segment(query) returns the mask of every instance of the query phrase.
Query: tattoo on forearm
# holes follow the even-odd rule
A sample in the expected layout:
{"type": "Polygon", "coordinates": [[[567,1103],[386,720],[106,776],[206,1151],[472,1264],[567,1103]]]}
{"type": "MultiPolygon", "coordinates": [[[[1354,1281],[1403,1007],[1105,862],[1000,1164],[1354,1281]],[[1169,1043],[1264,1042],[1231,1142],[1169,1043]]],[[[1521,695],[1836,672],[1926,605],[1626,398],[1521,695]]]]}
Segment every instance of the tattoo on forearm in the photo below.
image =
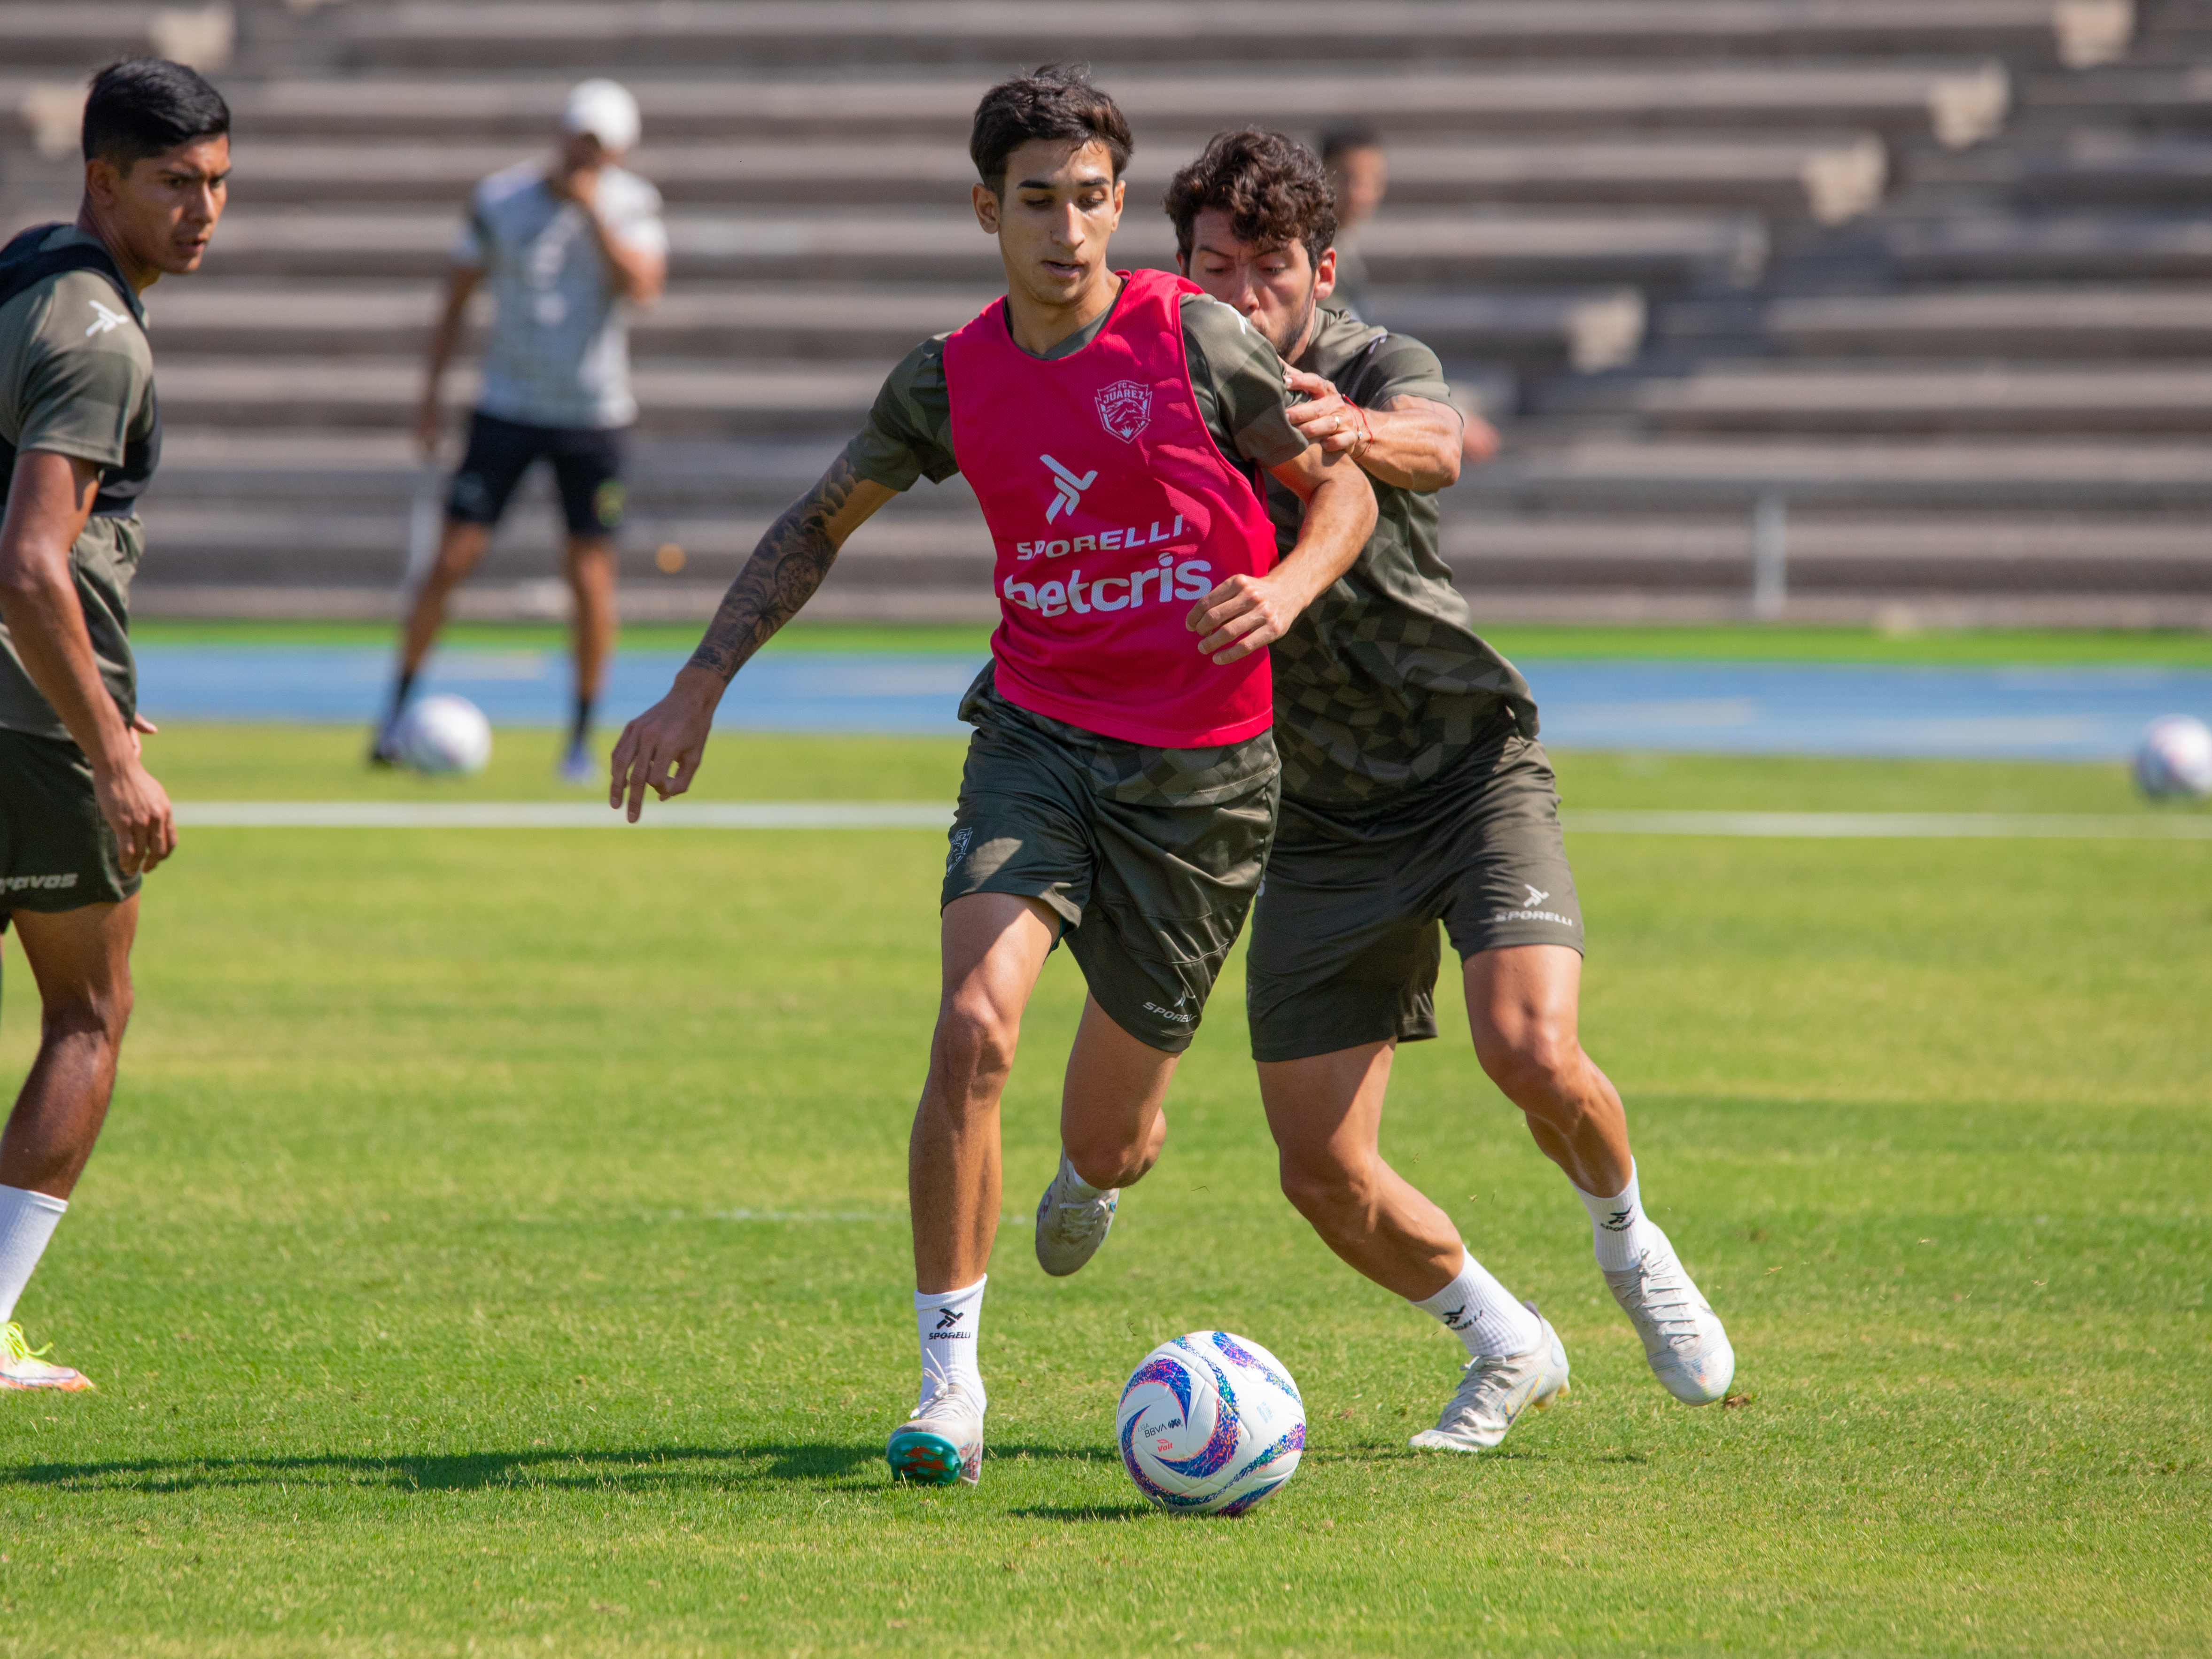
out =
{"type": "Polygon", "coordinates": [[[815,487],[782,514],[765,534],[726,594],[690,665],[713,672],[726,682],[805,604],[824,580],[838,552],[827,525],[847,505],[860,477],[842,454],[815,487]]]}

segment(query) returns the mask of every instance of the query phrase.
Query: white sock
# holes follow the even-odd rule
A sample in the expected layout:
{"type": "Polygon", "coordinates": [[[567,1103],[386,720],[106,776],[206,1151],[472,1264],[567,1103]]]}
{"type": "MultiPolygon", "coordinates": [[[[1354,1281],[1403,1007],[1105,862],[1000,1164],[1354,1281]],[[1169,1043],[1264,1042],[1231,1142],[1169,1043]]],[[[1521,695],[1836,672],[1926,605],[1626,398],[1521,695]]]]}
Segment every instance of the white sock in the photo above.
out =
{"type": "Polygon", "coordinates": [[[1542,1331],[1536,1316],[1513,1297],[1463,1247],[1462,1264],[1456,1278],[1439,1292],[1413,1304],[1437,1317],[1462,1339],[1471,1358],[1523,1354],[1536,1346],[1542,1331]]]}
{"type": "Polygon", "coordinates": [[[1633,1267],[1648,1250],[1669,1247],[1664,1232],[1644,1213],[1633,1162],[1627,1186],[1619,1194],[1607,1198],[1576,1189],[1589,1212],[1593,1226],[1594,1254],[1601,1271],[1617,1272],[1633,1267]]]}
{"type": "Polygon", "coordinates": [[[0,1185],[0,1325],[11,1321],[18,1301],[27,1285],[61,1217],[68,1208],[67,1201],[29,1190],[0,1185]]]}
{"type": "Polygon", "coordinates": [[[1063,1150],[1060,1161],[1061,1179],[1067,1191],[1079,1202],[1090,1202],[1118,1189],[1093,1187],[1082,1178],[1063,1150]]]}
{"type": "Polygon", "coordinates": [[[988,1401],[976,1358],[981,1304],[988,1275],[969,1286],[935,1295],[916,1291],[914,1298],[922,1364],[921,1406],[926,1407],[948,1383],[957,1381],[968,1387],[980,1404],[988,1401]]]}

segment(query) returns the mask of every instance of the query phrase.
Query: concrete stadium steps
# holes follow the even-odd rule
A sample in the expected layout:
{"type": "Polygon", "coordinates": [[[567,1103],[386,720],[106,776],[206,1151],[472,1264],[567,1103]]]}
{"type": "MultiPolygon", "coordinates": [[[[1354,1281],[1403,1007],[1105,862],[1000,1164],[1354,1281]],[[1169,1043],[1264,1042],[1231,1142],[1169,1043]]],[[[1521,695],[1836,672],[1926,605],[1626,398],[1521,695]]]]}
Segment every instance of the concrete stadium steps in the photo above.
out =
{"type": "MultiPolygon", "coordinates": [[[[1327,0],[1122,0],[1108,21],[1115,42],[1142,41],[1147,56],[1174,61],[1316,58],[1399,61],[1633,56],[1695,59],[1740,54],[1763,60],[1858,52],[1917,55],[1966,51],[2001,52],[2024,62],[2096,63],[2120,55],[2133,33],[2129,0],[1548,0],[1538,6],[1503,0],[1436,3],[1365,0],[1352,12],[1327,0]]],[[[343,18],[344,54],[352,64],[377,68],[531,66],[589,62],[608,68],[807,66],[830,62],[884,64],[1036,62],[1065,55],[1071,31],[1048,12],[1018,3],[943,3],[927,0],[750,0],[750,3],[447,4],[410,3],[349,8],[343,18]]]]}
{"type": "MultiPolygon", "coordinates": [[[[908,285],[837,288],[817,285],[678,288],[639,314],[632,331],[633,350],[642,360],[689,352],[738,363],[762,359],[860,360],[885,368],[921,338],[960,326],[997,296],[988,286],[908,285]]],[[[211,356],[368,357],[406,363],[418,353],[438,307],[439,289],[429,282],[300,285],[208,278],[155,291],[149,315],[163,361],[211,356]]],[[[1425,340],[1447,356],[1487,359],[1540,368],[1607,368],[1632,359],[1643,342],[1646,306],[1634,288],[1521,292],[1384,287],[1374,289],[1377,319],[1425,340]]],[[[489,304],[480,298],[470,314],[478,329],[490,316],[489,304]]]]}
{"type": "MultiPolygon", "coordinates": [[[[1209,72],[1162,67],[1164,58],[1094,67],[1130,118],[1138,151],[1189,149],[1219,128],[1253,122],[1302,134],[1347,118],[1375,121],[1395,137],[1601,133],[1627,130],[1824,133],[1869,131],[1886,137],[1972,144],[1998,131],[2010,106],[2012,78],[2005,65],[1984,55],[1948,61],[1746,64],[1604,63],[1495,69],[1425,68],[1392,71],[1340,58],[1332,38],[1307,42],[1311,61],[1274,73],[1239,66],[1209,72]]],[[[964,148],[975,100],[1006,68],[999,61],[957,73],[810,72],[769,77],[747,72],[631,76],[650,145],[736,140],[855,142],[891,135],[964,148]]],[[[242,142],[335,138],[540,141],[554,125],[569,77],[451,76],[301,79],[227,84],[242,142]]]]}
{"type": "Polygon", "coordinates": [[[0,43],[4,43],[5,66],[12,70],[50,66],[67,70],[120,57],[154,54],[195,62],[220,63],[229,59],[238,34],[237,9],[222,0],[183,0],[173,4],[118,4],[93,0],[74,0],[64,5],[21,3],[0,4],[0,43]]]}
{"type": "Polygon", "coordinates": [[[2212,291],[2197,288],[2113,285],[2109,287],[1984,288],[1865,295],[1823,295],[1778,299],[1759,308],[1756,325],[1766,340],[1798,355],[1843,354],[1912,358],[1963,354],[2019,357],[2212,357],[2212,291]]]}
{"type": "Polygon", "coordinates": [[[1512,503],[1525,510],[1571,511],[1596,503],[1659,514],[1724,505],[1744,511],[1762,495],[1775,494],[1793,503],[1833,504],[1868,512],[1890,507],[1994,514],[2026,509],[2075,514],[2087,523],[2106,514],[2118,521],[2157,514],[2188,515],[2197,523],[2212,505],[2212,443],[2166,438],[1843,436],[1785,439],[1607,433],[1555,427],[1521,432],[1501,459],[1466,474],[1448,499],[1455,511],[1474,503],[1512,503]]]}
{"type": "MultiPolygon", "coordinates": [[[[1516,203],[1733,207],[1805,213],[1823,222],[1840,222],[1871,209],[1881,197],[1887,150],[1876,135],[1780,133],[1704,136],[1623,134],[1572,140],[1407,144],[1392,153],[1392,199],[1422,208],[1516,203]]],[[[655,182],[671,206],[906,208],[917,199],[957,202],[975,177],[963,145],[939,140],[904,144],[723,141],[642,148],[628,165],[655,182]]],[[[537,155],[543,143],[424,141],[398,143],[283,142],[255,149],[234,191],[239,210],[464,201],[478,179],[537,155]]],[[[1133,212],[1151,215],[1173,173],[1198,147],[1147,145],[1138,151],[1127,173],[1133,212]]]]}
{"type": "MultiPolygon", "coordinates": [[[[1789,515],[1786,536],[1790,591],[1801,596],[1874,592],[1898,594],[2063,595],[2093,592],[2212,599],[2212,574],[2186,521],[2124,526],[2012,517],[1864,516],[1799,511],[1789,515]],[[2085,542],[2096,550],[2085,562],[2085,542]]],[[[1444,550],[1460,586],[1471,590],[1619,587],[1747,596],[1753,582],[1753,536],[1748,517],[1608,518],[1589,514],[1528,520],[1455,514],[1444,550]]]]}
{"type": "MultiPolygon", "coordinates": [[[[1759,218],[1722,214],[1496,209],[1477,212],[1395,214],[1369,227],[1360,244],[1376,280],[1389,283],[1498,285],[1632,283],[1657,289],[1739,286],[1756,281],[1766,257],[1767,236],[1759,218]]],[[[675,282],[1003,283],[998,250],[963,204],[927,210],[670,214],[671,276],[675,282]]],[[[340,281],[411,277],[434,280],[444,272],[459,218],[459,205],[442,211],[240,211],[228,216],[203,268],[206,277],[340,281]]],[[[1116,261],[1127,265],[1172,266],[1173,232],[1164,219],[1131,214],[1113,244],[1116,261]]]]}
{"type": "Polygon", "coordinates": [[[2172,366],[1966,362],[1863,364],[1847,361],[1705,362],[1685,373],[1553,386],[1540,394],[1539,407],[1545,415],[1620,416],[1662,431],[1889,432],[2212,433],[2212,364],[2172,366]]]}
{"type": "MultiPolygon", "coordinates": [[[[165,418],[187,423],[271,425],[286,419],[313,426],[405,428],[420,392],[421,368],[403,360],[266,356],[201,358],[169,353],[160,361],[160,386],[165,418]]],[[[742,367],[642,358],[635,362],[632,383],[643,410],[639,424],[645,432],[749,434],[765,436],[795,429],[850,434],[864,421],[891,362],[750,362],[742,367]]],[[[465,410],[476,396],[475,375],[466,371],[449,375],[445,392],[450,406],[465,410]]]]}
{"type": "Polygon", "coordinates": [[[2166,282],[2212,276],[2212,223],[2200,216],[2078,212],[2033,215],[1991,212],[1896,220],[1880,228],[1881,253],[1900,280],[1925,282],[2166,282]]]}
{"type": "MultiPolygon", "coordinates": [[[[1486,615],[1715,615],[1748,608],[1753,503],[1786,501],[1791,615],[1865,617],[1899,603],[1926,617],[2212,623],[2201,526],[2212,479],[2212,236],[2198,211],[2212,139],[2212,0],[1131,0],[1103,41],[1061,10],[1000,0],[560,0],[550,5],[239,0],[222,82],[238,117],[236,204],[202,278],[149,295],[171,444],[149,514],[143,614],[293,605],[331,614],[388,615],[423,470],[404,434],[436,283],[466,190],[486,172],[539,153],[576,74],[615,72],[641,95],[648,143],[638,162],[671,200],[674,287],[634,333],[645,421],[633,442],[626,586],[630,615],[703,616],[775,511],[814,477],[912,340],[958,324],[999,289],[997,255],[967,214],[966,124],[981,88],[1021,63],[1085,58],[1122,100],[1139,136],[1121,264],[1170,264],[1159,186],[1214,129],[1250,120],[1306,136],[1339,119],[1373,121],[1392,146],[1393,199],[1363,238],[1379,319],[1438,348],[1458,387],[1506,417],[1507,453],[1446,496],[1447,554],[1486,615]],[[650,558],[665,543],[686,555],[672,575],[650,558]]],[[[185,21],[210,48],[221,5],[0,4],[0,198],[17,223],[74,201],[73,105],[85,70],[185,21]]],[[[904,496],[854,540],[817,604],[821,615],[987,616],[988,550],[971,494],[959,482],[904,496]]],[[[465,608],[478,614],[559,614],[556,512],[544,479],[527,484],[465,608]]]]}
{"type": "MultiPolygon", "coordinates": [[[[264,505],[342,514],[404,513],[420,489],[437,490],[458,457],[465,420],[458,414],[449,423],[438,467],[427,468],[410,441],[398,428],[367,430],[185,428],[165,452],[164,465],[148,497],[148,512],[157,516],[173,506],[226,511],[244,520],[264,505]]],[[[648,433],[634,434],[625,441],[632,520],[654,520],[662,514],[758,516],[764,523],[820,476],[842,447],[848,433],[732,439],[648,433]]],[[[899,502],[900,512],[973,513],[972,494],[957,477],[940,485],[918,485],[899,502]]],[[[525,483],[522,498],[552,498],[542,475],[525,483]]]]}

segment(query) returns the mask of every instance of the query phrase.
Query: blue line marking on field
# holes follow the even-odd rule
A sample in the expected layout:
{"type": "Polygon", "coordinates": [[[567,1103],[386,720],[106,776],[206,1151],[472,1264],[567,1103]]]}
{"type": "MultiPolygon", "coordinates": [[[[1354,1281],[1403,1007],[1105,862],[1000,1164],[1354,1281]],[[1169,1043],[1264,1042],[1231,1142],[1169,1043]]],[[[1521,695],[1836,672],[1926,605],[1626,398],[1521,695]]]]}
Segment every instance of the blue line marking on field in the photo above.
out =
{"type": "MultiPolygon", "coordinates": [[[[1521,664],[1540,702],[1544,738],[1554,747],[1706,752],[2095,760],[2130,754],[2149,720],[2178,712],[2212,721],[2212,672],[2149,666],[1956,667],[1918,665],[1533,659],[1521,664]]],[[[956,708],[980,661],[954,655],[770,652],[745,667],[716,720],[723,728],[801,732],[962,733],[956,708]]],[[[381,708],[392,671],[389,653],[370,647],[148,645],[139,650],[142,705],[155,720],[287,720],[368,725],[381,708]]],[[[434,656],[421,690],[458,693],[479,704],[495,726],[558,726],[567,720],[571,673],[562,652],[455,649],[434,656]]],[[[601,706],[611,728],[659,698],[684,660],[681,652],[619,653],[601,706]]]]}

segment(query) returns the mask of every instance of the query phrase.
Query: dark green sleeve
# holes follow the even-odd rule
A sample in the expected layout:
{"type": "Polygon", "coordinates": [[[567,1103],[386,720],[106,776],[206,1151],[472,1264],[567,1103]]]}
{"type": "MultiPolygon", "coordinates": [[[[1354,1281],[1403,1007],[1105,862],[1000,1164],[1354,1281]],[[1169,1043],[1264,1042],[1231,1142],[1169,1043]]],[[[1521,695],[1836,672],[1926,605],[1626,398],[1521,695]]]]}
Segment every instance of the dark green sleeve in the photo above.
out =
{"type": "Polygon", "coordinates": [[[1439,361],[1430,347],[1411,337],[1391,333],[1363,365],[1354,384],[1339,387],[1350,400],[1370,408],[1382,408],[1399,396],[1412,396],[1441,403],[1450,402],[1450,392],[1439,361]]]}
{"type": "Polygon", "coordinates": [[[106,281],[88,272],[70,272],[58,279],[46,301],[31,301],[38,323],[24,356],[24,374],[14,398],[18,449],[51,451],[107,467],[121,464],[128,441],[146,436],[152,424],[150,352],[136,323],[122,313],[123,301],[106,281]]]}
{"type": "Polygon", "coordinates": [[[916,347],[895,368],[880,389],[863,429],[848,444],[845,455],[856,474],[894,490],[906,491],[922,476],[940,483],[960,470],[952,449],[950,399],[944,371],[944,336],[938,336],[916,347]]]}
{"type": "Polygon", "coordinates": [[[1181,309],[1187,357],[1201,414],[1224,454],[1269,468],[1293,460],[1309,446],[1288,421],[1286,410],[1293,398],[1284,381],[1284,367],[1271,344],[1230,307],[1201,295],[1185,298],[1181,309]]]}

